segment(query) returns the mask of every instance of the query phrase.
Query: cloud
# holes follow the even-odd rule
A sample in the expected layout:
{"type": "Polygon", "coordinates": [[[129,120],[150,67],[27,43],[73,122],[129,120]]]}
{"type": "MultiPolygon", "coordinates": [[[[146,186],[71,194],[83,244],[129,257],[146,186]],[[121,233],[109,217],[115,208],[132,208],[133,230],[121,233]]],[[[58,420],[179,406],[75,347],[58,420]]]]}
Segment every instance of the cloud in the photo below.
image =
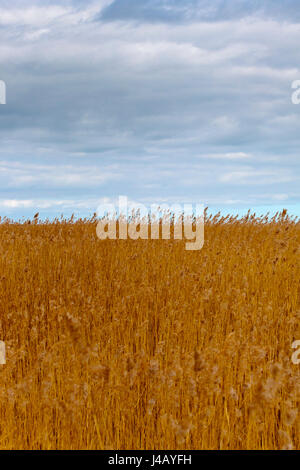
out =
{"type": "Polygon", "coordinates": [[[12,209],[21,208],[25,208],[32,207],[33,205],[33,201],[31,200],[21,200],[11,199],[9,200],[0,200],[0,206],[4,208],[14,208],[12,209]]]}
{"type": "Polygon", "coordinates": [[[1,75],[7,86],[7,104],[0,107],[0,180],[3,200],[69,200],[79,204],[83,201],[126,194],[133,199],[193,199],[219,204],[229,201],[270,204],[277,200],[274,194],[288,194],[290,203],[299,201],[297,173],[299,175],[300,107],[291,104],[291,82],[300,78],[297,44],[300,38],[300,25],[292,14],[292,2],[285,2],[286,12],[268,1],[251,3],[257,7],[249,7],[247,2],[191,1],[167,1],[119,2],[14,0],[1,3],[0,53],[1,75]],[[256,195],[253,187],[265,184],[264,200],[256,195]]]}
{"type": "Polygon", "coordinates": [[[0,161],[0,180],[2,191],[22,189],[23,191],[27,190],[31,191],[33,190],[38,191],[39,188],[47,188],[47,190],[60,190],[65,191],[70,188],[77,191],[81,188],[85,188],[88,184],[89,188],[97,188],[98,190],[104,185],[112,181],[117,181],[121,179],[121,175],[116,164],[100,168],[96,166],[79,165],[41,165],[26,163],[0,161]]]}
{"type": "Polygon", "coordinates": [[[39,26],[43,25],[48,24],[54,20],[56,20],[66,14],[68,10],[64,8],[57,6],[49,6],[45,7],[31,7],[15,9],[14,8],[8,9],[0,8],[0,25],[4,26],[27,25],[39,26]]]}
{"type": "Polygon", "coordinates": [[[64,200],[48,199],[31,199],[27,200],[17,199],[0,199],[0,207],[7,209],[29,209],[32,211],[40,210],[42,211],[50,209],[55,210],[67,209],[69,211],[71,209],[75,210],[81,209],[88,210],[91,214],[95,210],[98,200],[80,200],[68,199],[64,200]]]}
{"type": "Polygon", "coordinates": [[[96,2],[91,2],[87,1],[85,8],[76,7],[76,2],[70,5],[70,2],[65,2],[63,1],[53,5],[46,2],[32,2],[31,6],[28,2],[16,2],[16,1],[5,7],[0,7],[0,26],[23,26],[40,27],[44,25],[52,25],[54,26],[63,24],[68,25],[74,25],[83,22],[87,22],[93,20],[104,8],[109,6],[114,0],[99,0],[96,2]],[[65,6],[61,5],[65,3],[65,6]]]}
{"type": "Polygon", "coordinates": [[[283,201],[288,200],[289,197],[288,194],[276,194],[272,195],[272,198],[277,201],[283,201]]]}
{"type": "Polygon", "coordinates": [[[242,160],[251,158],[251,155],[244,152],[230,152],[228,153],[224,153],[203,155],[204,159],[206,157],[210,159],[232,160],[242,160]]]}
{"type": "Polygon", "coordinates": [[[262,185],[283,183],[287,183],[295,181],[299,181],[299,176],[293,175],[288,172],[283,172],[279,173],[274,171],[267,170],[242,169],[223,174],[220,177],[220,181],[224,183],[228,183],[238,185],[242,185],[246,184],[251,185],[262,185]]]}

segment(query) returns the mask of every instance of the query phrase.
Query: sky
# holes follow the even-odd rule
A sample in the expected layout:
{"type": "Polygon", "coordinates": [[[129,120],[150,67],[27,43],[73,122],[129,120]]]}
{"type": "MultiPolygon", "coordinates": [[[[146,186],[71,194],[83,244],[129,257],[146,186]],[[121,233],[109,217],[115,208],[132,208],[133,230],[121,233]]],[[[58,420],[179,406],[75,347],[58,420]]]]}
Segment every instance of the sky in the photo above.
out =
{"type": "Polygon", "coordinates": [[[102,202],[115,202],[120,195],[147,205],[155,203],[204,204],[213,212],[219,210],[234,213],[276,211],[286,207],[292,215],[300,215],[300,106],[292,103],[292,83],[300,78],[300,9],[297,0],[274,1],[224,0],[0,0],[0,79],[6,83],[6,105],[0,104],[0,215],[16,219],[33,216],[38,211],[43,218],[63,215],[90,216],[102,202]]]}

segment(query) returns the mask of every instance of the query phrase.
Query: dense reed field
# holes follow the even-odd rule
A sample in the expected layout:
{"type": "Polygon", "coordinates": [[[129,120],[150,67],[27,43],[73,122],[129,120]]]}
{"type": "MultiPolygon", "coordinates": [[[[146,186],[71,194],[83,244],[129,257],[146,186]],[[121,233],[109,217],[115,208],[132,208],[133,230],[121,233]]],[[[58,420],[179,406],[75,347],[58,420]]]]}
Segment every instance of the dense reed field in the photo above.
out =
{"type": "Polygon", "coordinates": [[[37,219],[18,224],[4,218],[0,225],[0,339],[6,342],[7,364],[0,367],[0,449],[300,449],[300,423],[298,410],[300,401],[300,366],[291,361],[293,341],[300,339],[299,272],[299,222],[283,212],[273,219],[258,218],[254,215],[241,218],[206,217],[204,248],[199,251],[186,251],[184,240],[99,240],[96,235],[96,220],[58,220],[46,223],[37,219]]]}

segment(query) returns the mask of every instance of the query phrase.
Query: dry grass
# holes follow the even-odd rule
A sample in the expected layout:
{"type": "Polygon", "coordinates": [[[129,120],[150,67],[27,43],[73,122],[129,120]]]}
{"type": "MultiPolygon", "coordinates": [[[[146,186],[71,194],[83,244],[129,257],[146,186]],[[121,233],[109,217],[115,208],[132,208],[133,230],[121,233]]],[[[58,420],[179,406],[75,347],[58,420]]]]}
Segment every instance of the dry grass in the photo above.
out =
{"type": "Polygon", "coordinates": [[[223,220],[217,217],[206,220],[204,248],[200,251],[186,251],[184,241],[163,240],[135,241],[128,240],[100,241],[96,236],[96,220],[41,222],[37,220],[22,224],[3,219],[0,225],[1,248],[0,257],[0,337],[7,345],[7,364],[0,367],[0,449],[300,449],[299,414],[300,366],[291,362],[292,342],[299,337],[299,223],[283,213],[273,220],[250,218],[223,220]]]}

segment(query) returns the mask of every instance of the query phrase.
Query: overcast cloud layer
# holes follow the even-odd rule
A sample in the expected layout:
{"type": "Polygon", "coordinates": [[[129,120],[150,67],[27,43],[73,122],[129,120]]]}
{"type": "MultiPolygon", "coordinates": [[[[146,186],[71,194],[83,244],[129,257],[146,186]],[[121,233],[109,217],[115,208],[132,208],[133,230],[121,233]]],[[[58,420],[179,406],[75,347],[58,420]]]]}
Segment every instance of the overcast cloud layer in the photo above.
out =
{"type": "Polygon", "coordinates": [[[213,209],[224,208],[234,211],[248,209],[285,207],[300,215],[299,164],[300,132],[300,105],[291,104],[292,82],[300,79],[299,47],[300,41],[300,10],[297,1],[191,0],[132,0],[66,1],[0,0],[0,78],[7,84],[7,105],[0,105],[0,214],[16,217],[31,215],[37,211],[45,215],[71,213],[88,215],[94,212],[101,201],[123,195],[141,202],[202,202],[213,209]]]}

